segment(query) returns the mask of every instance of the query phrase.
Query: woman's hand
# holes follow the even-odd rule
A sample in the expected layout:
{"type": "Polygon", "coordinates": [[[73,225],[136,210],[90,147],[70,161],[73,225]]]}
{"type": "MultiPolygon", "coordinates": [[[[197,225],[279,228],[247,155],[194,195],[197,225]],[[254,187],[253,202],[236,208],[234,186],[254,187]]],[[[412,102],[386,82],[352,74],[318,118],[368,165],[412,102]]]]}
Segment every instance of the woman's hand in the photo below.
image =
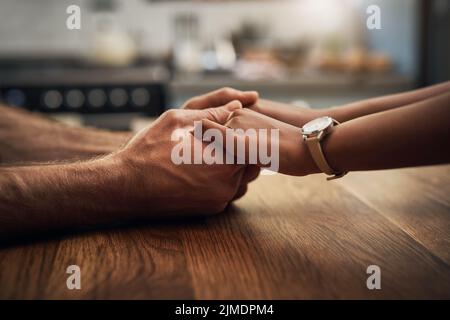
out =
{"type": "MultiPolygon", "coordinates": [[[[313,173],[319,172],[309,153],[304,143],[300,128],[248,109],[238,109],[233,112],[228,119],[224,126],[206,119],[202,121],[202,126],[204,131],[211,129],[217,129],[221,131],[223,137],[227,137],[227,129],[241,129],[248,132],[239,135],[235,130],[233,135],[235,148],[240,143],[245,143],[245,164],[254,164],[250,160],[253,156],[249,153],[255,151],[259,167],[269,167],[269,165],[262,163],[260,156],[260,148],[263,147],[268,153],[271,149],[277,154],[270,154],[271,161],[278,161],[279,168],[278,172],[291,175],[301,176],[313,173]],[[265,135],[266,141],[260,137],[260,129],[266,129],[267,133],[265,135]],[[249,129],[255,129],[256,135],[249,134],[249,129]],[[278,130],[278,135],[271,135],[271,130],[278,130]],[[250,145],[258,146],[256,150],[251,150],[250,145]],[[273,144],[278,147],[273,148],[273,144]]],[[[225,150],[230,153],[237,154],[236,150],[225,150]]],[[[224,149],[227,142],[223,141],[224,149]]]]}

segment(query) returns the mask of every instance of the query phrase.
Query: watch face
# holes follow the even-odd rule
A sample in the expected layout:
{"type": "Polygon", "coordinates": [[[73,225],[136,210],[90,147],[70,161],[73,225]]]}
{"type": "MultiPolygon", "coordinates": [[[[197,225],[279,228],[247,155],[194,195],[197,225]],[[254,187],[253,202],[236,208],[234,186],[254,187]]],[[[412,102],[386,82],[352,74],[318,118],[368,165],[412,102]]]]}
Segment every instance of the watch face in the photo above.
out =
{"type": "Polygon", "coordinates": [[[326,117],[321,117],[313,120],[305,124],[302,129],[304,134],[308,135],[311,134],[317,133],[323,130],[324,130],[333,124],[333,120],[331,117],[325,116],[326,117]]]}

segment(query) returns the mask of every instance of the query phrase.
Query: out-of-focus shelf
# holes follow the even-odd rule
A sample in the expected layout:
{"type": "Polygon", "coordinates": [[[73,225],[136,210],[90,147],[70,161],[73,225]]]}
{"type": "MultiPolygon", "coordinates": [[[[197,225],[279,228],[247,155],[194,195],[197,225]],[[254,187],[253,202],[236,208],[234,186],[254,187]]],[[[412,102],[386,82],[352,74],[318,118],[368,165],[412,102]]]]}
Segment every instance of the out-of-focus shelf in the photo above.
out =
{"type": "Polygon", "coordinates": [[[265,98],[287,102],[300,99],[309,101],[314,107],[322,108],[331,105],[341,104],[370,97],[410,90],[416,85],[413,77],[397,74],[362,74],[328,73],[308,73],[281,79],[267,80],[242,80],[227,74],[193,75],[175,75],[169,85],[172,105],[177,106],[190,97],[223,87],[231,87],[243,90],[257,90],[265,98]]]}
{"type": "Polygon", "coordinates": [[[415,83],[412,78],[408,76],[396,74],[356,74],[334,73],[318,73],[316,74],[307,74],[288,77],[282,79],[264,80],[246,80],[237,78],[226,74],[196,75],[176,75],[169,85],[172,90],[187,90],[191,89],[230,86],[234,86],[242,88],[252,87],[277,88],[292,88],[307,87],[312,88],[316,87],[320,88],[327,87],[344,88],[357,87],[372,87],[411,86],[415,83]]]}

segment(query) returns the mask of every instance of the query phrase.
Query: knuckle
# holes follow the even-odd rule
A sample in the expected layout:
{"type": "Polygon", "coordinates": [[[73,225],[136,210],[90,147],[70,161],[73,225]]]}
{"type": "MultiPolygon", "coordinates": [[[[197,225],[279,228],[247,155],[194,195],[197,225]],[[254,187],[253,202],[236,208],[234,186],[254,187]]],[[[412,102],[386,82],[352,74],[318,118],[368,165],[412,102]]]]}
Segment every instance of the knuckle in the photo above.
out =
{"type": "Polygon", "coordinates": [[[223,87],[219,92],[224,95],[227,96],[232,95],[235,91],[236,90],[230,87],[223,87]]]}
{"type": "Polygon", "coordinates": [[[162,118],[163,116],[163,119],[171,123],[176,123],[180,122],[182,118],[181,115],[182,110],[173,109],[171,109],[163,113],[162,118]]]}

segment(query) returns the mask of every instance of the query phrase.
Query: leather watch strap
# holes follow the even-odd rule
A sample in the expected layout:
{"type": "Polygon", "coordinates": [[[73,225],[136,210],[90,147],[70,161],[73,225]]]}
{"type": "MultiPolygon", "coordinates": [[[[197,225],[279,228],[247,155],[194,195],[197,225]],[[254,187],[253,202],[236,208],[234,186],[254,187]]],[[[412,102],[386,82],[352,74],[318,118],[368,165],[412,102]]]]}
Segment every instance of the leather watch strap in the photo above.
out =
{"type": "Polygon", "coordinates": [[[337,174],[336,173],[329,165],[327,161],[324,156],[319,138],[320,137],[314,136],[316,137],[309,137],[305,139],[305,141],[312,157],[315,162],[320,170],[329,176],[337,174]]]}

